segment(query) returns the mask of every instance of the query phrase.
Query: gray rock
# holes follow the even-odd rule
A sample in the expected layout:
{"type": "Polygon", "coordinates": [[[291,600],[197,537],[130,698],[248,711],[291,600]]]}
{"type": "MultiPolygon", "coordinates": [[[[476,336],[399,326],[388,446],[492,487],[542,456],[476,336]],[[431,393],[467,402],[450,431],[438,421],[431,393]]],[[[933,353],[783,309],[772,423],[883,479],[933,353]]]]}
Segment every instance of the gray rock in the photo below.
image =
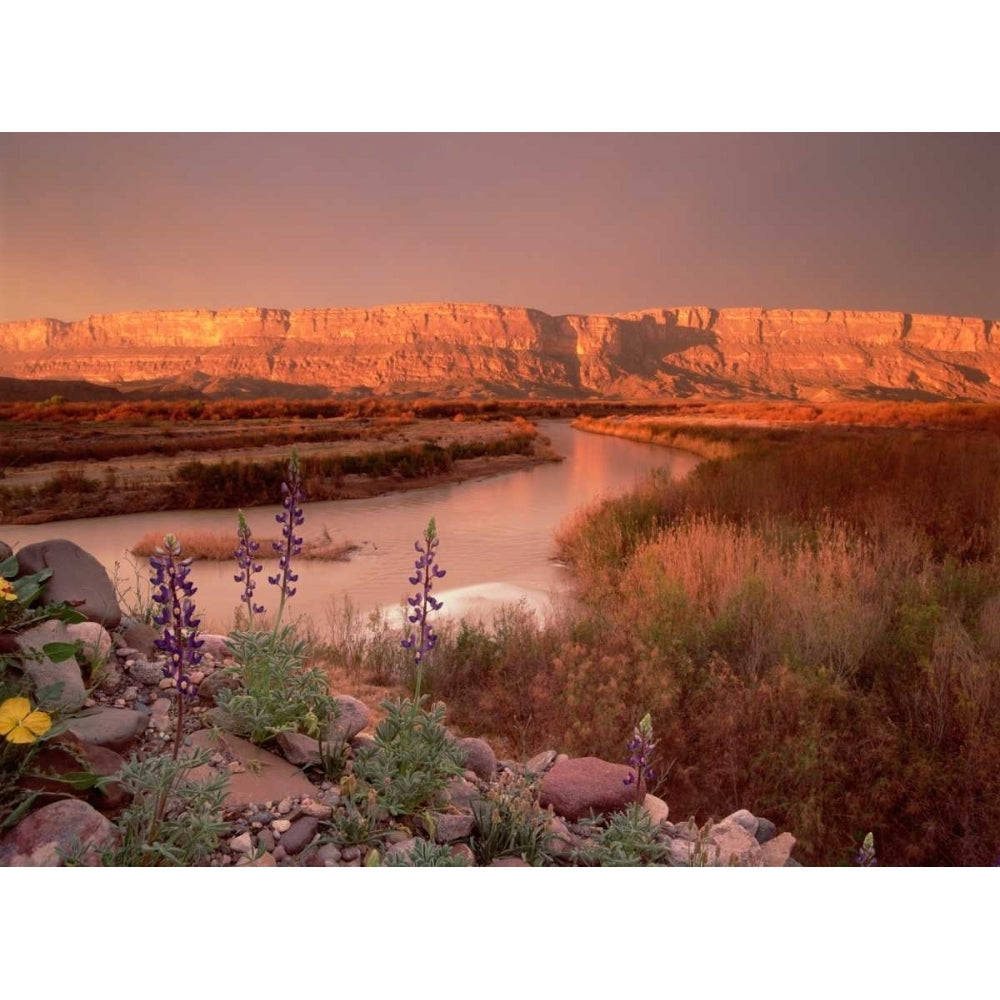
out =
{"type": "Polygon", "coordinates": [[[220,691],[225,690],[236,691],[240,686],[239,678],[234,673],[230,673],[227,669],[217,669],[205,677],[204,681],[199,686],[198,693],[200,698],[210,702],[215,702],[220,691]]]}
{"type": "Polygon", "coordinates": [[[6,542],[0,541],[0,564],[7,559],[13,554],[13,550],[6,542]]]}
{"type": "Polygon", "coordinates": [[[91,621],[66,625],[66,629],[70,642],[79,642],[81,651],[80,657],[91,669],[103,667],[112,655],[113,641],[109,633],[101,624],[91,621]]]}
{"type": "Polygon", "coordinates": [[[146,730],[150,717],[146,713],[126,708],[98,707],[69,720],[66,730],[81,740],[118,751],[126,749],[132,743],[146,730]]]}
{"type": "Polygon", "coordinates": [[[624,783],[631,772],[627,766],[604,761],[594,756],[567,760],[554,765],[541,780],[539,801],[543,807],[551,805],[558,816],[574,821],[591,813],[604,813],[624,810],[635,798],[635,788],[624,783]]]}
{"type": "Polygon", "coordinates": [[[297,855],[308,846],[315,836],[318,829],[318,820],[312,817],[306,816],[294,821],[289,828],[281,837],[281,846],[289,856],[297,855]]]}
{"type": "Polygon", "coordinates": [[[31,813],[0,841],[0,866],[62,866],[61,852],[68,852],[83,845],[82,859],[84,864],[94,866],[99,865],[101,852],[116,846],[119,836],[115,827],[93,807],[78,799],[67,799],[50,804],[31,813]]]}
{"type": "Polygon", "coordinates": [[[227,637],[221,635],[209,633],[199,633],[198,637],[203,643],[201,648],[201,652],[211,656],[218,660],[233,656],[227,644],[227,637]]]}
{"type": "Polygon", "coordinates": [[[434,828],[434,840],[440,844],[452,843],[470,836],[474,826],[474,819],[472,815],[467,813],[452,814],[448,813],[432,813],[434,828]]]}
{"type": "Polygon", "coordinates": [[[759,844],[763,845],[775,837],[778,832],[774,823],[768,819],[764,818],[758,818],[758,827],[755,835],[759,844]]]}
{"type": "Polygon", "coordinates": [[[72,603],[88,620],[98,622],[110,629],[118,628],[122,617],[112,583],[106,571],[96,559],[73,542],[61,538],[27,545],[17,553],[20,575],[26,575],[48,568],[54,571],[44,587],[41,599],[47,603],[66,601],[72,603]]]}
{"type": "Polygon", "coordinates": [[[157,662],[140,659],[129,669],[130,676],[138,683],[153,686],[159,685],[160,681],[164,678],[163,669],[163,661],[157,662]]]}
{"type": "Polygon", "coordinates": [[[40,700],[43,707],[76,708],[84,703],[86,692],[81,668],[74,656],[56,663],[41,652],[44,645],[54,642],[72,642],[65,623],[57,621],[49,621],[22,632],[16,637],[15,642],[25,655],[21,660],[22,669],[32,680],[37,691],[55,685],[62,685],[58,695],[40,700]]]}
{"type": "Polygon", "coordinates": [[[472,771],[480,778],[485,781],[491,780],[495,777],[497,765],[495,753],[488,743],[480,739],[468,737],[455,740],[456,746],[464,752],[466,767],[472,771]]]}
{"type": "Polygon", "coordinates": [[[286,760],[300,767],[322,766],[322,758],[317,740],[300,733],[282,732],[277,735],[276,742],[286,760]]]}
{"type": "Polygon", "coordinates": [[[462,777],[456,777],[448,782],[443,797],[444,801],[462,809],[467,809],[473,800],[479,797],[479,791],[473,783],[462,777]]]}
{"type": "Polygon", "coordinates": [[[157,651],[153,641],[159,638],[161,634],[159,630],[151,625],[143,622],[128,622],[121,630],[121,634],[127,645],[147,658],[155,656],[157,651]]]}
{"type": "Polygon", "coordinates": [[[371,714],[367,706],[359,700],[348,695],[340,695],[335,698],[340,710],[339,716],[328,725],[327,738],[332,743],[345,742],[352,739],[370,724],[371,714]]]}
{"type": "Polygon", "coordinates": [[[727,816],[722,822],[730,821],[738,824],[750,834],[750,836],[755,837],[758,829],[759,823],[758,819],[748,810],[741,809],[727,816]]]}

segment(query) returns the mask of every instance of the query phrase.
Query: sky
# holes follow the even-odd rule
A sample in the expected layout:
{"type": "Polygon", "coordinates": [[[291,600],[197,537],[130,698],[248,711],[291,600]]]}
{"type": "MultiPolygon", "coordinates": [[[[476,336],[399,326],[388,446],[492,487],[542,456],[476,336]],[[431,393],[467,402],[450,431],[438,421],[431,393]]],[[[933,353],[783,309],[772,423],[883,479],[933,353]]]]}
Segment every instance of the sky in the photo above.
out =
{"type": "Polygon", "coordinates": [[[607,313],[676,305],[802,307],[1000,316],[1000,136],[931,134],[144,134],[0,133],[0,320],[52,317],[69,321],[112,311],[260,306],[295,309],[439,301],[482,302],[533,307],[551,313],[607,313]]]}

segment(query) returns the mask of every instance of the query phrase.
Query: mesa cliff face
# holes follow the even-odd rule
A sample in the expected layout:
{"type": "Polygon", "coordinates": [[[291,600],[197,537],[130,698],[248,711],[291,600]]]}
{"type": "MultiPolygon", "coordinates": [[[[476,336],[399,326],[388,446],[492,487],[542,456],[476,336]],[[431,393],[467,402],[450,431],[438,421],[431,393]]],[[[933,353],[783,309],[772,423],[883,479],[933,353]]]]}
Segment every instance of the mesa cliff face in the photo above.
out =
{"type": "Polygon", "coordinates": [[[24,379],[74,379],[126,387],[129,382],[193,378],[256,381],[322,387],[334,393],[473,395],[605,396],[639,398],[674,396],[803,398],[925,398],[1000,399],[1000,346],[993,342],[998,323],[987,319],[880,312],[682,307],[609,315],[550,316],[537,310],[481,304],[432,303],[357,309],[289,310],[253,308],[213,311],[194,310],[96,315],[75,323],[49,319],[0,323],[0,376],[24,379]]]}

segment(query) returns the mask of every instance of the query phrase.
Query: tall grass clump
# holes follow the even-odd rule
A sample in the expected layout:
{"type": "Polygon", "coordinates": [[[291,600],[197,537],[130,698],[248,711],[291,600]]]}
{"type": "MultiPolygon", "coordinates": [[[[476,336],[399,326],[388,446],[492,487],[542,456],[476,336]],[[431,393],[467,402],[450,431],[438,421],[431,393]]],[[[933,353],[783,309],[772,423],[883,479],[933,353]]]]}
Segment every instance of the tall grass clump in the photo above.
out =
{"type": "MultiPolygon", "coordinates": [[[[676,815],[719,816],[742,806],[773,817],[799,837],[798,856],[813,863],[849,863],[851,847],[873,830],[886,864],[987,864],[996,856],[1000,813],[1000,444],[992,434],[904,429],[852,430],[824,427],[754,444],[730,459],[704,462],[684,481],[653,480],[629,496],[604,501],[567,524],[558,538],[559,554],[573,567],[583,608],[529,686],[534,702],[560,708],[534,711],[535,728],[519,738],[613,758],[619,736],[645,709],[660,721],[657,770],[671,769],[663,791],[676,815]]],[[[479,702],[497,698],[489,687],[476,693],[479,702]]]]}

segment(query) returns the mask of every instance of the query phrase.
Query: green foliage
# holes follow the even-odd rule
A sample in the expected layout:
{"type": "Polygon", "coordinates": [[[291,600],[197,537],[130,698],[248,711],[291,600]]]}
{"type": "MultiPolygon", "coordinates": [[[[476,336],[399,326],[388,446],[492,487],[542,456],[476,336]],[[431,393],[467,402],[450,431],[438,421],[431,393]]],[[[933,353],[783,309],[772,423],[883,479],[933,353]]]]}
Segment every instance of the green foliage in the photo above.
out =
{"type": "Polygon", "coordinates": [[[497,858],[520,857],[533,867],[552,861],[548,847],[551,836],[549,825],[552,818],[552,809],[542,809],[539,804],[537,783],[509,772],[504,772],[497,781],[493,782],[482,796],[471,803],[475,826],[470,845],[480,865],[488,865],[497,858]]]}
{"type": "Polygon", "coordinates": [[[381,804],[391,816],[412,815],[431,803],[435,796],[444,789],[451,778],[462,775],[464,768],[464,754],[455,746],[444,725],[444,705],[438,704],[428,711],[418,702],[403,700],[382,702],[387,715],[376,727],[374,735],[375,744],[359,751],[353,766],[353,773],[358,780],[374,788],[381,804]]]}
{"type": "Polygon", "coordinates": [[[584,864],[606,867],[658,866],[669,863],[670,849],[658,836],[658,831],[647,812],[637,803],[631,803],[625,811],[611,815],[606,826],[597,829],[590,843],[580,850],[577,860],[584,864]]]}
{"type": "Polygon", "coordinates": [[[447,845],[436,844],[419,838],[408,852],[396,852],[386,855],[382,861],[382,865],[386,867],[464,867],[469,865],[465,857],[453,854],[447,845]]]}
{"type": "Polygon", "coordinates": [[[175,759],[166,753],[140,760],[134,755],[114,777],[103,780],[120,782],[133,798],[115,822],[122,838],[118,846],[105,852],[102,857],[103,866],[192,866],[203,862],[218,846],[219,837],[228,827],[221,819],[229,777],[223,775],[205,783],[191,779],[189,770],[208,764],[210,754],[204,750],[188,756],[175,759]],[[165,796],[166,803],[161,816],[159,803],[165,796]]]}
{"type": "Polygon", "coordinates": [[[241,684],[237,691],[220,690],[216,701],[234,720],[237,732],[260,746],[270,742],[281,732],[299,732],[318,738],[338,713],[337,701],[330,695],[327,678],[321,669],[305,667],[307,642],[295,638],[294,626],[286,626],[277,633],[238,631],[231,634],[228,644],[238,664],[231,669],[241,684]]]}

